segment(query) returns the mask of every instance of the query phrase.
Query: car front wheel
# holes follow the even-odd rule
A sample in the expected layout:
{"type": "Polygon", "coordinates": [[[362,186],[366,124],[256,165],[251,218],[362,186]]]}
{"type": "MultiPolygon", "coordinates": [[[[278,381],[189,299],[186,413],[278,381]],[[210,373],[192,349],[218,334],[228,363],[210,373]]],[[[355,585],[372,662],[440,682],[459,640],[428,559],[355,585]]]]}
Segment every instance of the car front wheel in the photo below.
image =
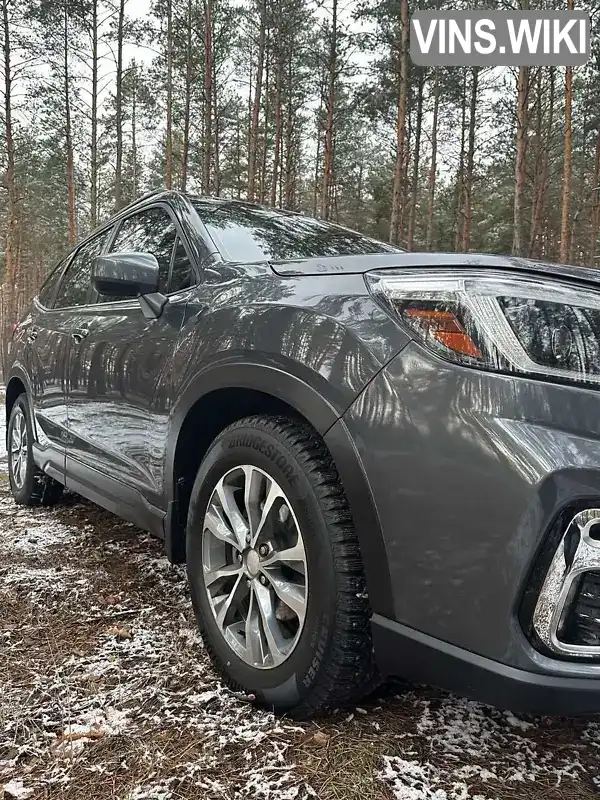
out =
{"type": "Polygon", "coordinates": [[[374,675],[368,601],[359,549],[348,504],[332,459],[319,435],[305,423],[283,417],[256,416],[235,423],[220,434],[203,460],[192,492],[187,529],[187,564],[193,603],[205,644],[215,666],[229,686],[255,696],[260,704],[304,718],[357,700],[372,682],[374,675]]]}

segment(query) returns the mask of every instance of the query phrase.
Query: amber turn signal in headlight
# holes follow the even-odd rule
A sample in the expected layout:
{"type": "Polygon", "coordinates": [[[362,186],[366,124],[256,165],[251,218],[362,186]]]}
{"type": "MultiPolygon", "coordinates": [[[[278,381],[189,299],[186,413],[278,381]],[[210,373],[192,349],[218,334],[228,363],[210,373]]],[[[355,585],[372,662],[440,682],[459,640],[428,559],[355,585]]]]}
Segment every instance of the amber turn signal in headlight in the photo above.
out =
{"type": "Polygon", "coordinates": [[[468,269],[452,274],[448,270],[398,269],[367,273],[366,280],[371,294],[428,348],[445,359],[469,366],[501,372],[518,373],[565,381],[600,385],[600,292],[550,279],[468,269]]]}
{"type": "Polygon", "coordinates": [[[479,349],[462,326],[455,314],[449,311],[408,308],[406,314],[415,325],[421,325],[425,336],[431,336],[449,349],[473,358],[481,359],[481,353],[479,349]]]}

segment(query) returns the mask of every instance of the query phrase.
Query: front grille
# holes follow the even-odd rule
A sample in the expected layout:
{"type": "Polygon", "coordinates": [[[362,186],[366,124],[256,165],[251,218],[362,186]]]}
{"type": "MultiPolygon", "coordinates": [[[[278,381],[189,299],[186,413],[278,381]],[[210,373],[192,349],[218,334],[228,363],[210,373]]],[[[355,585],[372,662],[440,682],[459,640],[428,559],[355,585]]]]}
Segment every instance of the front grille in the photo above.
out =
{"type": "Polygon", "coordinates": [[[573,600],[567,610],[562,629],[560,633],[560,639],[568,644],[600,647],[600,572],[587,572],[582,575],[573,600]]]}

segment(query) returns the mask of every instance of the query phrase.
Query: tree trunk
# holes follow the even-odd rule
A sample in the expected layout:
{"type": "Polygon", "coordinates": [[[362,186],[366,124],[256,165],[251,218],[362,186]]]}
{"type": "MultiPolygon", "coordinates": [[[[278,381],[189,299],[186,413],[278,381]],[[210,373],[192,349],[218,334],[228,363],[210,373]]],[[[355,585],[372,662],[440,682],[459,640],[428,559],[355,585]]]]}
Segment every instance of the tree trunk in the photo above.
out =
{"type": "Polygon", "coordinates": [[[241,144],[240,117],[238,113],[236,121],[236,146],[235,150],[236,158],[236,184],[237,188],[236,193],[237,199],[240,200],[242,195],[241,194],[242,181],[241,178],[241,144]]]}
{"type": "Polygon", "coordinates": [[[435,205],[435,185],[437,173],[437,135],[438,117],[440,105],[440,94],[439,71],[436,67],[433,88],[433,120],[431,124],[431,163],[429,169],[429,174],[427,200],[427,239],[426,244],[427,250],[433,250],[433,213],[435,205]]]}
{"type": "Polygon", "coordinates": [[[116,165],[115,188],[115,211],[119,210],[123,207],[122,186],[123,141],[123,116],[122,112],[123,94],[123,36],[124,20],[125,0],[120,0],[118,19],[117,44],[116,100],[116,165]]]}
{"type": "Polygon", "coordinates": [[[454,231],[454,250],[458,252],[460,244],[460,233],[462,229],[462,205],[464,198],[464,181],[465,159],[466,125],[467,93],[467,74],[465,69],[463,76],[461,98],[461,125],[459,162],[454,198],[453,233],[454,231]]]}
{"type": "Polygon", "coordinates": [[[266,34],[267,0],[262,0],[260,18],[257,73],[254,98],[252,106],[248,161],[248,199],[253,202],[255,195],[255,187],[257,167],[258,135],[264,66],[266,34]]]}
{"type": "Polygon", "coordinates": [[[533,107],[535,114],[535,131],[534,135],[535,147],[535,155],[533,162],[531,217],[529,247],[527,251],[528,256],[532,257],[536,247],[537,226],[541,197],[540,189],[542,180],[544,151],[543,130],[543,118],[544,110],[543,106],[544,96],[543,76],[542,67],[536,70],[535,76],[532,80],[532,90],[535,86],[535,101],[533,107]]]}
{"type": "Polygon", "coordinates": [[[560,249],[559,258],[564,264],[568,259],[569,235],[569,225],[572,175],[572,107],[573,69],[567,66],[565,77],[565,119],[564,150],[561,215],[560,249]]]}
{"type": "Polygon", "coordinates": [[[400,221],[404,204],[403,191],[403,184],[405,149],[408,88],[408,59],[409,37],[409,7],[408,0],[400,0],[400,14],[399,18],[400,40],[398,78],[398,98],[396,128],[396,159],[393,185],[389,240],[393,243],[398,244],[400,237],[400,221]]]}
{"type": "Polygon", "coordinates": [[[589,267],[594,267],[595,264],[600,217],[600,124],[596,133],[595,156],[593,180],[592,193],[592,208],[591,215],[590,236],[587,262],[589,267]]]}
{"type": "Polygon", "coordinates": [[[15,321],[21,317],[26,303],[26,294],[29,274],[23,272],[22,268],[23,238],[23,224],[17,224],[17,241],[15,251],[15,268],[14,272],[16,277],[14,289],[15,299],[15,321]]]}
{"type": "Polygon", "coordinates": [[[359,164],[359,168],[356,192],[356,207],[354,225],[358,230],[362,224],[363,214],[363,192],[364,170],[364,162],[361,152],[361,158],[359,164]]]}
{"type": "Polygon", "coordinates": [[[214,142],[214,193],[217,198],[220,194],[221,184],[220,159],[220,127],[217,84],[216,63],[213,53],[212,64],[213,73],[212,77],[213,97],[214,121],[214,134],[213,138],[214,142]]]}
{"type": "Polygon", "coordinates": [[[205,27],[204,32],[204,143],[203,166],[203,189],[206,195],[210,194],[211,177],[212,135],[213,75],[212,30],[212,15],[211,0],[204,0],[205,27]]]}
{"type": "MultiPolygon", "coordinates": [[[[570,204],[571,198],[572,166],[572,109],[573,87],[573,71],[572,67],[567,67],[565,75],[565,122],[563,176],[563,186],[561,216],[560,261],[564,263],[568,260],[570,204]]],[[[575,6],[573,0],[567,0],[568,9],[572,10],[575,6]]]]}
{"type": "Polygon", "coordinates": [[[323,177],[321,203],[321,215],[323,219],[328,220],[330,216],[331,193],[333,180],[333,146],[335,101],[337,62],[337,22],[338,0],[333,0],[332,13],[332,25],[328,64],[327,83],[328,88],[326,106],[327,115],[325,133],[323,177]]]}
{"type": "Polygon", "coordinates": [[[287,100],[285,140],[285,197],[284,204],[286,208],[291,209],[295,207],[294,198],[294,188],[295,184],[294,173],[295,156],[294,137],[294,132],[295,128],[294,123],[295,116],[293,106],[293,72],[292,55],[294,51],[294,38],[292,34],[290,45],[290,51],[288,60],[287,79],[287,100]]]}
{"type": "Polygon", "coordinates": [[[269,128],[270,108],[269,76],[270,70],[270,37],[267,32],[267,39],[265,51],[265,74],[264,79],[266,91],[265,93],[264,114],[264,124],[262,142],[262,146],[258,179],[258,200],[261,204],[265,204],[266,194],[266,177],[267,157],[269,144],[268,139],[269,128]]]}
{"type": "Polygon", "coordinates": [[[4,128],[6,151],[6,172],[5,176],[7,193],[4,269],[2,292],[2,370],[4,378],[7,364],[8,348],[12,326],[15,321],[14,302],[15,285],[17,280],[15,250],[16,250],[17,222],[15,171],[15,153],[12,124],[12,79],[11,46],[8,6],[8,0],[2,0],[3,20],[4,96],[4,128]]]}
{"type": "Polygon", "coordinates": [[[172,124],[173,98],[173,35],[172,12],[172,0],[167,0],[167,96],[166,119],[166,141],[165,164],[165,185],[168,190],[171,190],[173,186],[173,147],[172,124]]]}
{"type": "Polygon", "coordinates": [[[181,176],[181,191],[185,192],[187,188],[190,135],[190,121],[191,99],[193,80],[193,54],[192,45],[193,41],[192,16],[192,0],[188,0],[186,26],[186,71],[185,80],[184,113],[183,144],[181,176]]]}
{"type": "MultiPolygon", "coordinates": [[[[276,72],[275,103],[275,134],[271,191],[271,206],[276,206],[277,202],[277,186],[278,182],[281,157],[282,135],[282,97],[283,63],[281,35],[280,31],[282,22],[279,14],[278,17],[276,52],[277,61],[276,72]]],[[[281,205],[281,192],[279,197],[281,205]]]]}
{"type": "Polygon", "coordinates": [[[98,0],[93,0],[92,7],[92,73],[91,106],[91,149],[90,156],[91,160],[90,191],[90,224],[92,229],[96,229],[98,222],[98,99],[98,82],[99,66],[98,43],[98,0]]]}
{"type": "Polygon", "coordinates": [[[137,99],[138,77],[138,71],[137,64],[134,62],[132,67],[133,71],[132,102],[131,122],[132,128],[132,185],[133,199],[137,198],[138,192],[138,185],[139,181],[137,168],[138,164],[137,160],[138,156],[137,151],[137,99]]]}
{"type": "Polygon", "coordinates": [[[323,111],[323,101],[324,85],[322,82],[319,87],[319,108],[317,113],[316,132],[316,153],[313,191],[312,214],[313,218],[317,216],[318,196],[319,181],[320,175],[321,147],[321,119],[323,111]]]}
{"type": "Polygon", "coordinates": [[[423,108],[423,98],[425,78],[425,72],[423,68],[419,68],[416,117],[415,130],[415,141],[413,161],[411,196],[407,240],[407,250],[412,251],[413,247],[416,222],[416,213],[418,193],[420,154],[423,108]]]}
{"type": "Polygon", "coordinates": [[[528,100],[530,68],[521,66],[518,71],[517,84],[516,129],[515,188],[513,210],[513,244],[512,251],[514,255],[523,255],[524,248],[523,229],[523,206],[526,177],[526,162],[528,139],[527,135],[528,119],[528,100]]]}
{"type": "Polygon", "coordinates": [[[477,95],[478,89],[479,67],[472,67],[471,88],[468,145],[466,161],[466,167],[463,185],[464,192],[463,203],[463,223],[461,241],[461,252],[468,252],[470,245],[470,236],[472,205],[472,196],[476,126],[477,95]]]}
{"type": "Polygon", "coordinates": [[[70,94],[69,55],[68,7],[65,0],[64,9],[63,51],[64,57],[64,90],[65,112],[65,136],[67,171],[67,203],[68,233],[69,243],[74,245],[77,238],[75,186],[74,179],[74,155],[73,151],[70,94]]]}
{"type": "MultiPolygon", "coordinates": [[[[555,81],[555,67],[549,67],[549,74],[548,112],[545,135],[540,132],[540,139],[543,140],[542,146],[540,170],[538,179],[534,184],[534,195],[532,201],[531,227],[529,245],[529,256],[538,258],[542,256],[544,241],[542,224],[544,216],[544,202],[548,186],[550,153],[552,145],[554,118],[555,81]]],[[[541,71],[540,74],[540,104],[542,99],[541,92],[541,71]]]]}
{"type": "Polygon", "coordinates": [[[313,196],[312,213],[313,217],[317,217],[318,196],[318,192],[320,169],[320,139],[317,139],[317,145],[315,167],[315,172],[313,190],[313,196]]]}
{"type": "MultiPolygon", "coordinates": [[[[585,195],[587,162],[580,158],[580,164],[578,184],[574,199],[574,203],[571,203],[571,221],[566,261],[570,264],[582,264],[582,246],[576,246],[576,242],[580,241],[579,228],[583,199],[585,195]]],[[[588,105],[585,104],[581,116],[581,122],[579,126],[581,141],[580,148],[583,153],[589,153],[588,146],[588,105]]]]}

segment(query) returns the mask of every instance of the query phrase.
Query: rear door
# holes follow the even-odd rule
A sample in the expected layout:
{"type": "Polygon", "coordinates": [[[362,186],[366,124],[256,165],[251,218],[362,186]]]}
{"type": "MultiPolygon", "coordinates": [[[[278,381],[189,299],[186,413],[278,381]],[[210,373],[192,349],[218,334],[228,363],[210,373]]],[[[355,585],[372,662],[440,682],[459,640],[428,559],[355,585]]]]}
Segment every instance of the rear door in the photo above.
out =
{"type": "Polygon", "coordinates": [[[72,252],[54,270],[43,285],[37,298],[33,301],[31,311],[18,327],[25,341],[23,353],[25,373],[30,376],[31,402],[37,442],[43,454],[44,468],[55,478],[64,482],[65,447],[68,437],[66,399],[66,367],[70,337],[71,320],[69,313],[53,308],[56,294],[61,280],[73,257],[72,252]]]}
{"type": "MultiPolygon", "coordinates": [[[[191,286],[195,283],[195,273],[176,224],[167,206],[151,206],[122,220],[110,248],[111,252],[139,251],[153,254],[159,262],[161,291],[169,295],[169,300],[158,320],[144,317],[138,300],[95,297],[95,303],[81,310],[78,326],[84,338],[72,347],[69,370],[69,429],[72,439],[67,461],[67,472],[87,494],[100,486],[103,494],[110,494],[119,506],[119,513],[128,516],[122,504],[136,505],[142,495],[145,505],[160,509],[163,505],[163,475],[169,413],[172,401],[171,386],[171,367],[191,286]]],[[[154,527],[146,520],[142,520],[146,527],[154,527]]]]}

